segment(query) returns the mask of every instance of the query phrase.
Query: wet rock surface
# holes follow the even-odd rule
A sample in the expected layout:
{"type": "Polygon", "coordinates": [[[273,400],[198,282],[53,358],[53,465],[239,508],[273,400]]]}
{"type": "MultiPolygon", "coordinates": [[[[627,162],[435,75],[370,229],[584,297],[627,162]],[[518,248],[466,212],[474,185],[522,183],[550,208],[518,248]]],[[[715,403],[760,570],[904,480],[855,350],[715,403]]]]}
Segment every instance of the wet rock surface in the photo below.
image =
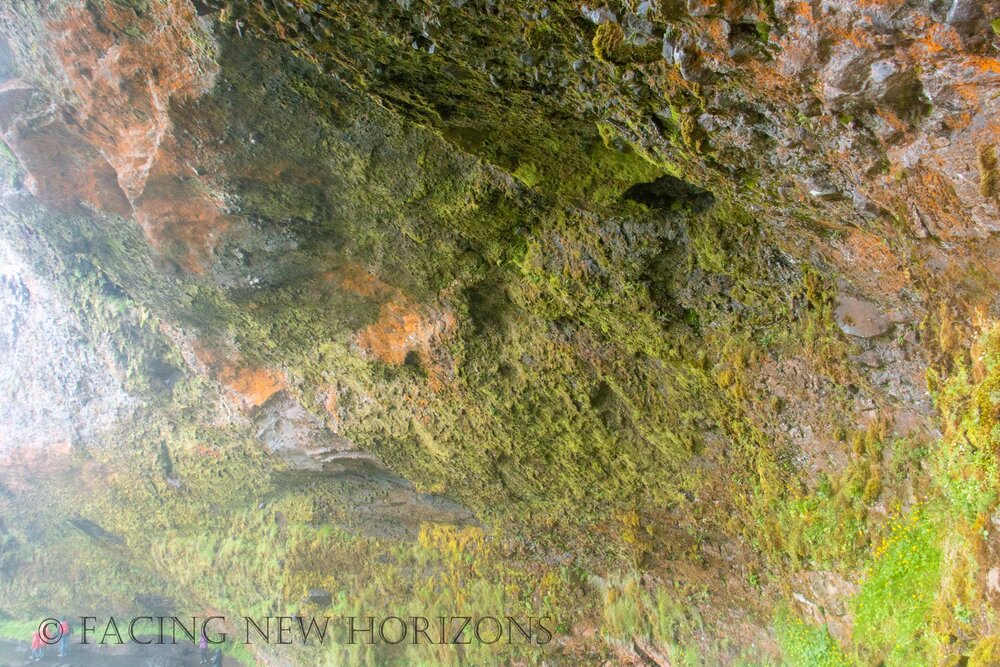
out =
{"type": "MultiPolygon", "coordinates": [[[[70,2],[44,6],[18,0],[0,9],[7,37],[0,45],[0,390],[0,509],[0,573],[28,583],[71,556],[69,580],[95,604],[130,599],[138,611],[157,605],[134,594],[162,588],[178,608],[255,605],[266,599],[323,606],[378,582],[402,605],[428,580],[433,590],[490,580],[527,609],[546,601],[570,619],[551,657],[555,664],[669,664],[680,641],[701,651],[706,665],[780,660],[778,610],[787,608],[873,662],[889,649],[855,633],[856,583],[901,514],[970,486],[938,482],[943,469],[979,481],[983,469],[958,465],[969,451],[988,451],[993,398],[990,340],[976,337],[998,313],[999,238],[997,2],[824,2],[426,3],[70,2]],[[143,557],[116,563],[123,575],[109,591],[87,555],[127,548],[143,557]],[[673,600],[671,627],[653,632],[615,626],[620,604],[651,627],[673,600]],[[941,444],[968,437],[953,459],[928,463],[941,444]],[[951,398],[966,392],[976,417],[951,398]]],[[[986,554],[959,566],[985,574],[977,586],[995,597],[993,532],[981,521],[950,532],[971,542],[946,554],[986,554]]],[[[937,635],[954,637],[936,658],[962,660],[989,629],[971,617],[934,621],[937,635]]],[[[980,608],[972,592],[945,590],[939,609],[980,608]]],[[[34,614],[23,586],[0,592],[0,606],[34,614]]],[[[54,586],[46,594],[67,605],[71,592],[54,586]]]]}
{"type": "Polygon", "coordinates": [[[0,243],[0,319],[3,323],[0,340],[0,416],[5,426],[0,431],[0,452],[6,453],[18,447],[44,447],[51,442],[72,445],[95,442],[119,420],[134,411],[134,401],[125,390],[114,366],[105,362],[112,350],[100,344],[75,352],[80,338],[86,337],[86,328],[79,315],[52,286],[6,243],[0,243]]]}
{"type": "Polygon", "coordinates": [[[872,338],[885,334],[890,331],[892,324],[889,319],[876,304],[849,296],[842,296],[838,298],[835,314],[838,325],[846,334],[863,338],[872,338]]]}

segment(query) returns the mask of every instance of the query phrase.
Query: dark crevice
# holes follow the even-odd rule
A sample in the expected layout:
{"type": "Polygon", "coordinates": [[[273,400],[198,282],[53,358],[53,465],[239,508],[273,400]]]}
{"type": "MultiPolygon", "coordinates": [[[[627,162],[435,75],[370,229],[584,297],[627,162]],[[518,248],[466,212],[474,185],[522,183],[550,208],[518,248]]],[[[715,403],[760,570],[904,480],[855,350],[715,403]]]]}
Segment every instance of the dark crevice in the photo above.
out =
{"type": "Polygon", "coordinates": [[[664,175],[650,182],[635,184],[624,193],[623,197],[627,200],[635,201],[655,210],[676,210],[680,208],[686,208],[695,213],[701,213],[706,211],[714,205],[716,199],[712,193],[688,182],[670,175],[664,175]]]}

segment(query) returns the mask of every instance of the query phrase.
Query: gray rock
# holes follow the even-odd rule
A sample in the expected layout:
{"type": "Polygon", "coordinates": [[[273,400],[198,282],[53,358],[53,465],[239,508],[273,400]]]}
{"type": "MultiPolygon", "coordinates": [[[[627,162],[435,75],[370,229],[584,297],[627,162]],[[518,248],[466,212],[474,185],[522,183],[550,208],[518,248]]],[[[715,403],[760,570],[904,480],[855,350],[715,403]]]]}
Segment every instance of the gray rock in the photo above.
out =
{"type": "Polygon", "coordinates": [[[689,15],[697,17],[703,17],[711,15],[718,9],[716,3],[704,3],[699,0],[687,0],[687,11],[689,15]]]}
{"type": "Polygon", "coordinates": [[[75,517],[67,520],[71,526],[85,534],[97,542],[109,546],[119,546],[125,543],[124,538],[105,529],[98,524],[88,519],[80,517],[75,517]]]}
{"type": "Polygon", "coordinates": [[[591,9],[586,5],[581,6],[581,14],[590,21],[595,24],[609,23],[618,23],[617,15],[609,9],[605,7],[591,9]]]}
{"type": "Polygon", "coordinates": [[[320,607],[329,607],[332,603],[332,596],[330,592],[322,589],[311,589],[308,596],[309,602],[320,607]]]}
{"type": "Polygon", "coordinates": [[[860,94],[871,76],[871,65],[874,59],[870,53],[851,44],[842,44],[834,51],[829,61],[820,73],[820,81],[822,85],[822,94],[828,103],[833,103],[839,101],[846,96],[851,96],[860,94]]]}
{"type": "Polygon", "coordinates": [[[281,392],[262,407],[257,419],[257,437],[270,451],[283,459],[293,468],[303,470],[321,470],[324,466],[341,458],[373,458],[370,454],[356,450],[354,443],[325,427],[321,421],[302,407],[300,402],[281,392]]]}
{"type": "Polygon", "coordinates": [[[880,60],[871,64],[868,90],[874,98],[891,109],[894,113],[904,118],[912,118],[920,114],[927,107],[927,100],[921,83],[916,73],[911,69],[902,70],[896,63],[890,60],[880,60]]]}
{"type": "Polygon", "coordinates": [[[826,200],[837,200],[842,198],[842,194],[838,188],[826,178],[820,177],[814,177],[808,181],[807,185],[809,194],[813,197],[826,200]]]}
{"type": "MultiPolygon", "coordinates": [[[[0,235],[0,394],[0,454],[15,448],[44,448],[56,442],[96,443],[137,405],[137,400],[129,396],[114,365],[107,362],[118,357],[107,341],[88,339],[76,332],[88,331],[85,323],[58,289],[7,243],[6,232],[0,235]]],[[[165,388],[174,375],[165,363],[159,376],[165,388]]]]}
{"type": "Polygon", "coordinates": [[[835,312],[835,318],[838,325],[843,332],[849,335],[864,338],[870,338],[886,334],[892,327],[892,323],[876,304],[849,296],[843,295],[839,297],[835,312]]]}
{"type": "Polygon", "coordinates": [[[953,27],[965,41],[980,41],[985,31],[981,25],[985,21],[980,0],[954,0],[946,17],[946,22],[953,27]]]}

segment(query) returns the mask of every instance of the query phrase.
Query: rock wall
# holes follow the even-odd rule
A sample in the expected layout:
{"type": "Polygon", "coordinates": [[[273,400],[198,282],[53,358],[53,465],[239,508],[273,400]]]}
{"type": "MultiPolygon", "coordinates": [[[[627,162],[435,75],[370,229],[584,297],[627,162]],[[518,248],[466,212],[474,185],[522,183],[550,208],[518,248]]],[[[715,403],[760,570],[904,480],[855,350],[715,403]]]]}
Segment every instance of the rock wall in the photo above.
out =
{"type": "MultiPolygon", "coordinates": [[[[72,561],[71,588],[47,584],[48,604],[142,608],[150,590],[163,588],[179,608],[303,610],[310,588],[345,593],[343,605],[531,608],[560,619],[552,646],[470,649],[472,662],[587,663],[992,664],[996,489],[998,205],[996,179],[998,2],[563,2],[190,3],[186,0],[109,0],[45,5],[16,1],[1,9],[2,271],[4,420],[13,425],[0,450],[13,464],[1,479],[0,572],[12,585],[0,604],[13,617],[36,613],[41,603],[33,588],[51,562],[72,561]],[[98,547],[122,572],[110,587],[93,571],[93,546],[79,524],[116,536],[98,547]],[[60,465],[40,475],[39,452],[56,452],[60,465]],[[48,516],[29,511],[41,498],[52,498],[48,516]]],[[[376,655],[322,647],[328,660],[417,664],[461,659],[419,647],[383,647],[376,655]]],[[[286,654],[261,648],[259,660],[315,664],[318,655],[303,647],[286,654]]]]}

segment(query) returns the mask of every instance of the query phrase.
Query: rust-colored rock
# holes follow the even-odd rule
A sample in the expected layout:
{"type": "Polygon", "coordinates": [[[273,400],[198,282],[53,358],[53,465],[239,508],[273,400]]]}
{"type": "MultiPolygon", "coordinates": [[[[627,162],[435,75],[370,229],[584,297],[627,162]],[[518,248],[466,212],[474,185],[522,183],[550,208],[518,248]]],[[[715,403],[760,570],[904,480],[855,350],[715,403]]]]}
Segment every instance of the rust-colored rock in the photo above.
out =
{"type": "Polygon", "coordinates": [[[158,159],[161,146],[172,130],[170,102],[197,94],[211,86],[215,69],[209,45],[213,42],[197,23],[193,5],[183,0],[165,0],[151,3],[141,15],[131,9],[110,3],[70,6],[45,27],[52,37],[48,44],[62,69],[61,73],[69,88],[66,94],[74,104],[75,120],[88,142],[105,157],[117,174],[121,188],[132,201],[142,193],[151,169],[158,159]]]}
{"type": "Polygon", "coordinates": [[[187,272],[200,273],[207,266],[214,243],[229,224],[220,202],[196,176],[189,165],[192,157],[180,149],[173,136],[172,106],[202,93],[211,86],[216,69],[211,48],[213,40],[198,21],[193,6],[184,0],[168,0],[150,3],[147,11],[139,13],[114,3],[68,5],[47,22],[38,38],[50,52],[48,78],[49,90],[35,90],[18,82],[7,82],[0,91],[0,123],[4,128],[3,138],[27,171],[29,190],[44,201],[67,209],[82,203],[103,212],[137,219],[155,248],[174,258],[187,272]],[[49,102],[54,98],[70,110],[66,113],[54,113],[49,102]],[[35,98],[30,105],[23,100],[32,94],[35,98]]]}
{"type": "Polygon", "coordinates": [[[227,389],[240,407],[248,411],[259,407],[279,392],[287,388],[287,383],[283,374],[277,370],[250,366],[243,363],[236,351],[226,351],[224,355],[220,352],[220,344],[216,341],[194,341],[192,347],[196,360],[227,389]]]}
{"type": "Polygon", "coordinates": [[[219,380],[231,389],[250,407],[259,407],[286,386],[283,378],[277,373],[271,370],[255,368],[240,368],[225,364],[219,371],[219,380]]]}

